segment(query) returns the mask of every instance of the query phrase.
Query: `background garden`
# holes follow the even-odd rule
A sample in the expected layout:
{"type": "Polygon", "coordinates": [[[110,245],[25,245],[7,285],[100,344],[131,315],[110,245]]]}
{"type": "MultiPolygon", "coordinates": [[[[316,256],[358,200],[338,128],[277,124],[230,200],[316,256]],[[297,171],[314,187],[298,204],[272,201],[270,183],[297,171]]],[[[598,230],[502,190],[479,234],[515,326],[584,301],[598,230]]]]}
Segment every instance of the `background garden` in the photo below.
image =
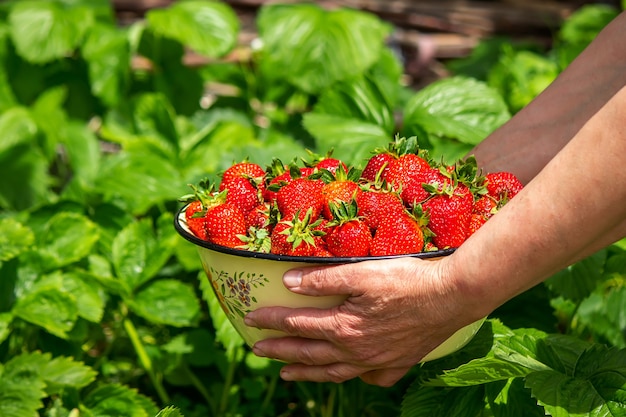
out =
{"type": "MultiPolygon", "coordinates": [[[[418,367],[392,388],[373,387],[356,380],[341,384],[286,383],[278,378],[279,364],[252,355],[224,317],[202,272],[195,249],[172,229],[179,196],[189,192],[187,184],[218,176],[221,170],[246,158],[266,167],[275,156],[285,161],[334,148],[334,156],[359,166],[375,147],[387,144],[396,133],[418,136],[421,146],[447,160],[457,159],[536,96],[626,5],[617,3],[580,4],[535,15],[543,31],[509,33],[480,31],[480,26],[414,15],[418,22],[440,22],[423,35],[441,48],[448,44],[447,57],[423,53],[428,43],[411,44],[392,18],[408,14],[380,14],[370,10],[301,3],[190,1],[164,2],[138,13],[129,2],[101,0],[27,0],[0,2],[0,417],[158,416],[311,416],[426,416],[433,417],[626,416],[626,241],[621,241],[559,273],[495,311],[470,345],[453,355],[418,367]]],[[[507,9],[498,4],[501,19],[507,9]]]]}

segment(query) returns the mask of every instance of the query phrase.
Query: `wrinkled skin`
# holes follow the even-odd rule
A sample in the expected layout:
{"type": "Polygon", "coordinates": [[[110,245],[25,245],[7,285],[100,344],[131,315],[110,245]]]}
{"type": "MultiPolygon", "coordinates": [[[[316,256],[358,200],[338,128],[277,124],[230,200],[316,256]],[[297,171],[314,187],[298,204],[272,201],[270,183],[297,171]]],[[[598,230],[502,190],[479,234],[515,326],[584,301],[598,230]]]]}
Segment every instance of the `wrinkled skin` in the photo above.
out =
{"type": "Polygon", "coordinates": [[[458,329],[481,316],[459,316],[462,299],[458,300],[459,291],[452,282],[441,279],[443,262],[404,258],[387,261],[373,261],[320,268],[303,268],[302,285],[290,289],[295,292],[311,295],[344,294],[348,296],[343,305],[327,310],[310,309],[266,308],[250,313],[245,320],[250,325],[281,330],[295,337],[261,341],[254,346],[254,354],[282,360],[291,364],[284,367],[280,375],[285,379],[341,382],[358,377],[369,383],[384,386],[392,385],[423,357],[458,329]]]}

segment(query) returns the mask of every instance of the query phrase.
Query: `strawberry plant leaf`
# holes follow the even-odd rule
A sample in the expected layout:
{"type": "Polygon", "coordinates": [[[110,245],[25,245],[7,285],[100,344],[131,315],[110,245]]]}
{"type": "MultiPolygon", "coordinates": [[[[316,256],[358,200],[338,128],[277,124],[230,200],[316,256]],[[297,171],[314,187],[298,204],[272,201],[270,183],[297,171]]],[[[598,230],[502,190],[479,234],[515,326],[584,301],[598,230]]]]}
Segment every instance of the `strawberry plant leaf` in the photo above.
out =
{"type": "Polygon", "coordinates": [[[179,409],[175,407],[170,406],[165,408],[160,411],[159,412],[155,417],[185,417],[181,414],[179,409]]]}
{"type": "Polygon", "coordinates": [[[155,415],[159,412],[153,401],[140,394],[135,390],[128,387],[117,384],[105,384],[97,387],[88,394],[84,399],[83,404],[80,408],[86,415],[101,416],[120,416],[147,417],[155,415]]]}
{"type": "Polygon", "coordinates": [[[126,89],[130,83],[130,65],[131,59],[130,46],[126,34],[110,25],[98,23],[91,27],[84,42],[81,46],[81,51],[88,66],[88,70],[91,92],[109,107],[116,107],[126,95],[126,89]]]}
{"type": "Polygon", "coordinates": [[[97,372],[90,367],[69,357],[55,357],[44,365],[40,374],[46,383],[46,392],[49,394],[59,393],[65,388],[71,387],[74,388],[81,388],[86,386],[96,379],[97,372]]]}
{"type": "Polygon", "coordinates": [[[309,93],[319,92],[336,82],[361,74],[378,61],[384,45],[384,40],[391,28],[375,16],[356,10],[344,9],[326,10],[315,4],[299,4],[291,5],[269,4],[261,9],[257,19],[257,23],[263,44],[260,54],[260,63],[263,73],[274,79],[283,79],[309,93]]]}
{"type": "Polygon", "coordinates": [[[30,62],[40,64],[52,61],[70,55],[82,40],[89,27],[93,24],[95,18],[93,9],[84,5],[58,1],[29,0],[15,3],[11,9],[8,18],[12,40],[17,50],[18,54],[30,62]]]}
{"type": "Polygon", "coordinates": [[[323,149],[334,148],[333,155],[348,164],[362,168],[367,159],[371,154],[371,150],[376,147],[384,147],[389,141],[389,134],[381,127],[374,123],[327,114],[315,113],[309,113],[304,116],[303,123],[308,131],[314,132],[318,148],[323,149]]]}
{"type": "Polygon", "coordinates": [[[134,312],[153,323],[170,325],[176,327],[192,326],[198,318],[200,307],[197,299],[192,288],[188,285],[175,280],[162,279],[152,282],[135,294],[132,300],[128,300],[129,305],[134,312]]]}
{"type": "Polygon", "coordinates": [[[55,260],[55,266],[57,268],[71,264],[80,260],[89,255],[93,247],[99,239],[99,231],[97,225],[88,218],[81,214],[70,212],[60,212],[56,214],[47,222],[43,231],[39,237],[38,251],[45,253],[55,260]]]}
{"type": "Polygon", "coordinates": [[[183,2],[177,2],[166,8],[149,10],[146,17],[150,28],[159,34],[173,39],[201,54],[211,57],[219,57],[229,52],[236,46],[239,29],[239,20],[230,6],[225,3],[214,1],[205,1],[191,0],[183,2]]]}
{"type": "Polygon", "coordinates": [[[439,417],[475,417],[484,407],[484,386],[478,386],[455,388],[424,387],[414,384],[409,387],[402,404],[400,417],[416,417],[420,416],[439,417]]]}
{"type": "Polygon", "coordinates": [[[36,290],[28,292],[17,299],[12,311],[15,316],[35,325],[43,328],[50,333],[61,338],[67,338],[67,334],[73,327],[78,317],[78,310],[75,299],[72,295],[62,291],[52,286],[39,286],[36,290]]]}
{"type": "Polygon", "coordinates": [[[3,261],[7,261],[18,256],[23,252],[27,250],[33,245],[35,238],[31,229],[14,219],[10,218],[6,218],[4,219],[0,219],[0,265],[3,261]]]}
{"type": "Polygon", "coordinates": [[[165,264],[173,252],[173,241],[170,239],[158,240],[150,219],[146,219],[132,222],[117,234],[112,245],[112,259],[117,277],[128,285],[131,289],[135,289],[153,278],[165,264]]]}
{"type": "Polygon", "coordinates": [[[404,128],[408,131],[426,131],[430,137],[454,139],[464,143],[475,145],[510,118],[510,114],[504,101],[497,91],[488,86],[483,82],[468,78],[458,76],[437,81],[417,92],[410,98],[405,107],[404,118],[404,128]]]}
{"type": "Polygon", "coordinates": [[[551,291],[573,301],[580,301],[589,296],[606,277],[603,273],[604,266],[607,258],[607,254],[606,250],[602,250],[573,265],[560,271],[544,282],[551,291]]]}
{"type": "Polygon", "coordinates": [[[26,417],[36,415],[38,410],[43,406],[42,400],[45,395],[44,389],[46,385],[41,376],[41,370],[50,359],[50,355],[44,355],[40,353],[26,353],[12,358],[3,365],[0,364],[0,415],[14,417],[26,417]]]}
{"type": "Polygon", "coordinates": [[[11,181],[0,181],[0,208],[19,210],[24,210],[35,205],[45,203],[50,195],[49,185],[50,179],[48,172],[48,162],[40,150],[30,144],[23,143],[0,153],[0,178],[11,178],[11,181]]]}
{"type": "Polygon", "coordinates": [[[100,293],[101,287],[91,275],[83,272],[72,272],[62,273],[57,270],[51,274],[43,277],[37,282],[37,286],[48,286],[56,288],[74,297],[78,316],[95,323],[97,323],[102,319],[104,311],[104,301],[100,293]]]}
{"type": "Polygon", "coordinates": [[[546,415],[545,411],[542,407],[538,406],[536,400],[532,398],[530,390],[524,386],[524,378],[513,378],[511,379],[485,385],[486,397],[494,417],[543,417],[546,415]]]}
{"type": "Polygon", "coordinates": [[[12,330],[11,328],[11,324],[13,320],[13,313],[0,313],[0,344],[8,337],[12,330]]]}
{"type": "Polygon", "coordinates": [[[586,326],[591,332],[600,336],[608,341],[614,346],[624,348],[626,347],[626,336],[623,329],[626,329],[626,316],[624,313],[624,307],[626,304],[626,287],[620,286],[607,289],[601,288],[592,294],[581,302],[577,311],[577,316],[582,324],[586,326]]]}

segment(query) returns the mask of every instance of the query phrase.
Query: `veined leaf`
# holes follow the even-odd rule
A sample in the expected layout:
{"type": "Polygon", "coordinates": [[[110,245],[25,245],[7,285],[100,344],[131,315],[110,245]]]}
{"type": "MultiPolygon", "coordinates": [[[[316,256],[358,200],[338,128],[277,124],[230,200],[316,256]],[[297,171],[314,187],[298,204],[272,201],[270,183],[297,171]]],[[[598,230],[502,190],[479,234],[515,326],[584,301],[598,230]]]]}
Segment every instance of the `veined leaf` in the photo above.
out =
{"type": "Polygon", "coordinates": [[[420,417],[424,416],[435,417],[475,417],[484,407],[484,387],[479,386],[455,388],[424,387],[414,383],[407,391],[402,402],[401,412],[400,417],[420,417]]]}
{"type": "Polygon", "coordinates": [[[180,410],[174,407],[170,406],[165,408],[160,411],[159,412],[155,417],[185,417],[181,414],[180,410]]]}
{"type": "Polygon", "coordinates": [[[588,327],[594,333],[600,335],[610,342],[614,346],[624,348],[626,347],[626,336],[624,332],[626,328],[626,312],[624,308],[626,305],[626,285],[595,292],[590,296],[581,302],[577,311],[577,315],[582,323],[588,327]]]}
{"type": "Polygon", "coordinates": [[[342,160],[347,164],[357,166],[364,166],[366,161],[371,155],[371,151],[376,147],[382,147],[388,144],[392,135],[387,132],[379,125],[364,121],[326,114],[314,113],[309,113],[304,116],[303,123],[307,130],[315,136],[318,149],[334,149],[333,156],[342,160]]]}
{"type": "Polygon", "coordinates": [[[80,388],[84,387],[91,383],[95,378],[98,373],[90,367],[85,365],[81,362],[78,362],[71,358],[65,357],[55,357],[47,362],[41,372],[42,377],[46,383],[46,390],[48,394],[58,393],[62,389],[67,387],[80,388]]]}
{"type": "Polygon", "coordinates": [[[68,162],[72,169],[74,174],[73,180],[82,184],[91,184],[95,179],[99,170],[100,162],[100,145],[99,140],[92,131],[82,124],[75,122],[71,122],[66,127],[64,136],[60,141],[64,144],[67,155],[68,162]]]}
{"type": "Polygon", "coordinates": [[[454,369],[445,371],[435,379],[427,382],[425,385],[432,386],[439,386],[458,387],[479,385],[521,377],[528,375],[532,370],[520,364],[502,359],[491,357],[475,359],[454,369]]]}
{"type": "Polygon", "coordinates": [[[4,219],[0,219],[0,262],[9,260],[15,257],[32,246],[34,242],[34,235],[31,229],[23,225],[16,220],[11,218],[6,218],[4,219]]]}
{"type": "Polygon", "coordinates": [[[524,378],[513,378],[508,380],[496,383],[492,383],[485,386],[486,396],[489,404],[489,408],[492,412],[494,417],[544,417],[546,414],[544,408],[537,405],[536,400],[532,398],[530,390],[524,386],[524,378]]]}
{"type": "Polygon", "coordinates": [[[114,26],[103,24],[95,24],[89,31],[86,39],[80,50],[87,62],[91,89],[92,93],[110,107],[115,107],[124,96],[129,82],[131,54],[129,42],[124,32],[117,30],[114,26]]]}
{"type": "Polygon", "coordinates": [[[2,367],[0,364],[0,415],[8,417],[26,417],[36,415],[38,411],[43,405],[42,400],[45,395],[44,389],[45,383],[41,375],[42,370],[50,359],[50,355],[46,355],[39,353],[25,353],[10,359],[2,367]]]}
{"type": "Polygon", "coordinates": [[[91,8],[80,5],[74,6],[67,2],[40,0],[28,0],[18,2],[11,8],[9,16],[10,31],[12,39],[20,56],[33,63],[46,63],[70,55],[82,40],[87,30],[94,23],[94,13],[91,8]]]}
{"type": "Polygon", "coordinates": [[[97,226],[90,220],[82,214],[70,212],[59,212],[52,217],[47,223],[38,243],[38,251],[48,254],[56,261],[54,267],[61,267],[78,261],[86,257],[91,251],[99,237],[99,232],[97,226]]]}
{"type": "Polygon", "coordinates": [[[36,123],[28,109],[21,107],[13,107],[0,114],[0,131],[2,131],[2,141],[0,141],[0,155],[16,145],[25,144],[31,145],[34,144],[38,128],[36,123]]]}
{"type": "Polygon", "coordinates": [[[74,296],[77,309],[77,314],[81,317],[92,322],[97,323],[102,319],[105,301],[100,295],[101,288],[98,284],[97,280],[86,273],[80,272],[65,272],[55,271],[55,272],[40,279],[36,285],[45,287],[48,286],[56,288],[66,293],[74,296]]]}
{"type": "Polygon", "coordinates": [[[137,393],[137,391],[128,387],[117,384],[99,385],[84,398],[81,408],[86,415],[101,416],[151,417],[157,414],[158,410],[154,404],[153,401],[142,395],[137,393]]]}
{"type": "Polygon", "coordinates": [[[165,324],[177,327],[191,326],[197,319],[200,309],[199,303],[194,293],[193,288],[179,281],[173,280],[161,279],[153,282],[135,294],[132,300],[128,300],[131,309],[137,314],[145,318],[153,323],[161,324],[165,324]]]}
{"type": "Polygon", "coordinates": [[[146,16],[149,26],[158,34],[174,39],[195,51],[210,57],[219,57],[230,51],[235,47],[239,30],[239,21],[236,14],[228,4],[216,1],[208,1],[188,0],[190,1],[177,2],[166,8],[149,10],[146,16]]]}
{"type": "Polygon", "coordinates": [[[337,81],[344,80],[363,73],[379,59],[386,38],[391,28],[374,15],[355,10],[346,9],[326,10],[315,4],[282,5],[277,4],[263,6],[257,20],[260,36],[263,42],[260,60],[262,71],[276,79],[284,78],[292,84],[309,93],[317,93],[337,81]]]}
{"type": "Polygon", "coordinates": [[[11,324],[13,320],[13,314],[9,312],[7,313],[0,313],[0,343],[2,343],[7,338],[11,331],[11,324]]]}
{"type": "Polygon", "coordinates": [[[61,338],[66,338],[68,333],[73,327],[78,317],[78,311],[75,299],[73,296],[54,287],[46,286],[48,287],[39,287],[34,291],[28,292],[17,300],[12,310],[14,315],[28,322],[41,327],[50,333],[61,338]]]}
{"type": "Polygon", "coordinates": [[[467,144],[475,145],[510,118],[510,114],[504,101],[497,91],[489,87],[484,83],[473,79],[462,77],[452,77],[435,82],[414,94],[405,107],[404,124],[406,130],[425,131],[431,136],[439,138],[451,138],[467,144]]]}
{"type": "Polygon", "coordinates": [[[561,295],[567,299],[575,301],[580,301],[592,294],[601,282],[606,279],[603,270],[607,257],[607,250],[601,250],[591,256],[580,261],[563,270],[546,280],[546,285],[554,292],[561,295]]]}
{"type": "Polygon", "coordinates": [[[146,218],[132,223],[127,226],[115,237],[112,247],[112,258],[117,278],[127,283],[132,290],[137,288],[154,277],[165,264],[172,254],[174,242],[170,240],[161,240],[156,238],[154,229],[150,220],[146,218]]]}

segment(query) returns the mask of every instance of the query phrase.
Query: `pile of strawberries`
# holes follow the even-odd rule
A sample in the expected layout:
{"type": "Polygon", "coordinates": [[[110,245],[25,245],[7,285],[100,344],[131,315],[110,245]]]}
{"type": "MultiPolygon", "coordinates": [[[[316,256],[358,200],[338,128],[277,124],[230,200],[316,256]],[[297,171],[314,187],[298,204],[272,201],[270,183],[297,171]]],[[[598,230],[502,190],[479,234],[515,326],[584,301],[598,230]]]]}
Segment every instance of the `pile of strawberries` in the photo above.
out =
{"type": "Polygon", "coordinates": [[[188,227],[198,237],[221,246],[282,255],[326,257],[356,257],[409,254],[458,247],[522,189],[522,183],[509,172],[480,173],[473,157],[450,165],[431,160],[426,151],[419,149],[416,137],[396,137],[386,148],[375,150],[362,171],[332,157],[332,151],[323,156],[311,154],[311,160],[286,165],[276,158],[266,169],[257,164],[246,161],[234,164],[223,172],[219,185],[205,181],[193,187],[194,193],[181,198],[187,205],[185,212],[188,227]]]}

